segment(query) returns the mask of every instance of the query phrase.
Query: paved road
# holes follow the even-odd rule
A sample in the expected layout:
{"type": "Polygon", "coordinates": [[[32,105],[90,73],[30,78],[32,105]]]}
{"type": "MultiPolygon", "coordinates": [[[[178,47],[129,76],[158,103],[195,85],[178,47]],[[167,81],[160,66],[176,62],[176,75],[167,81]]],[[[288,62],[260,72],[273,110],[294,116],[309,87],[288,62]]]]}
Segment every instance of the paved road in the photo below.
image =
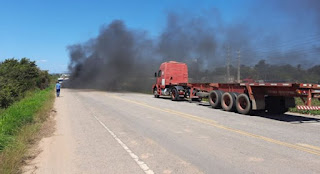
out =
{"type": "Polygon", "coordinates": [[[173,102],[168,99],[157,99],[149,95],[130,93],[113,93],[83,90],[72,90],[62,89],[61,97],[56,99],[55,108],[57,112],[56,119],[56,131],[54,136],[42,140],[41,145],[43,151],[33,162],[36,167],[35,173],[117,173],[121,174],[144,173],[179,173],[183,174],[192,173],[320,173],[320,121],[319,117],[311,117],[295,115],[288,115],[272,116],[268,115],[254,116],[248,116],[212,109],[205,103],[189,103],[185,101],[173,102]]]}

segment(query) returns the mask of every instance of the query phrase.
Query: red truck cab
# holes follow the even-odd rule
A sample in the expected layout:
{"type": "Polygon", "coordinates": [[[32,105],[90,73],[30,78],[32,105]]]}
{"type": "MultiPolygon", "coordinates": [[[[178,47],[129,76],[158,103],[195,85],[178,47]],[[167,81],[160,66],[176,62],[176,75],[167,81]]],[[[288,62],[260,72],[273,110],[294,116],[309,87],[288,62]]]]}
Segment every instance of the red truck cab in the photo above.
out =
{"type": "Polygon", "coordinates": [[[185,83],[186,85],[188,82],[188,68],[186,64],[184,63],[173,61],[168,61],[170,62],[165,62],[161,64],[159,70],[155,74],[156,80],[156,84],[153,85],[153,92],[155,96],[164,95],[169,95],[171,87],[176,85],[185,83]]]}
{"type": "Polygon", "coordinates": [[[158,85],[162,87],[164,87],[168,85],[176,85],[182,83],[188,83],[188,69],[186,64],[184,63],[177,62],[173,61],[168,61],[170,62],[165,62],[161,64],[159,70],[156,74],[157,74],[157,80],[156,85],[158,85]]]}

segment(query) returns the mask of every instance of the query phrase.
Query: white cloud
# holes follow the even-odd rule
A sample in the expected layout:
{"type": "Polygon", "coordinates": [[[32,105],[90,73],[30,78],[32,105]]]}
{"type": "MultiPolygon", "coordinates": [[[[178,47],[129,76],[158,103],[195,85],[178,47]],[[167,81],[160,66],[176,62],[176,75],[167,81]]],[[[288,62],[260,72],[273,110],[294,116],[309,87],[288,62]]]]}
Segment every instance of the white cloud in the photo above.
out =
{"type": "Polygon", "coordinates": [[[42,60],[38,60],[35,62],[40,63],[46,63],[48,61],[45,59],[40,59],[42,60]]]}

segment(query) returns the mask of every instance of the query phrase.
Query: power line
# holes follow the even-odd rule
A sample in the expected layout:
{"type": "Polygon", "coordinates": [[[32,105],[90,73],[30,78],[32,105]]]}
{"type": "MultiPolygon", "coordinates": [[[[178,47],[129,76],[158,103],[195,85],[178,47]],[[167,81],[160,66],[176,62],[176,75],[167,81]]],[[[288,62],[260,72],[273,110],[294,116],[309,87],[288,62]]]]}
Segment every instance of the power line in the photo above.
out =
{"type": "Polygon", "coordinates": [[[320,39],[320,34],[314,34],[316,35],[312,35],[308,37],[304,37],[303,40],[297,40],[297,39],[289,41],[283,42],[282,41],[280,45],[279,45],[272,43],[265,43],[268,45],[276,45],[282,47],[288,45],[299,43],[309,41],[317,41],[315,40],[320,39]]]}
{"type": "Polygon", "coordinates": [[[228,46],[227,49],[227,68],[226,66],[227,70],[227,82],[230,82],[230,46],[228,46]]]}
{"type": "Polygon", "coordinates": [[[237,78],[237,82],[240,83],[240,48],[238,51],[238,65],[237,78]]]}
{"type": "Polygon", "coordinates": [[[257,52],[262,52],[264,53],[276,51],[283,49],[281,50],[288,50],[300,48],[299,49],[303,48],[301,49],[306,49],[305,47],[314,49],[315,48],[311,46],[318,46],[318,44],[320,48],[320,40],[319,38],[319,42],[311,42],[298,45],[298,44],[293,45],[286,47],[280,47],[276,45],[271,48],[268,49],[264,48],[260,48],[265,46],[262,45],[258,47],[248,47],[241,50],[245,51],[249,51],[254,50],[257,52]]]}

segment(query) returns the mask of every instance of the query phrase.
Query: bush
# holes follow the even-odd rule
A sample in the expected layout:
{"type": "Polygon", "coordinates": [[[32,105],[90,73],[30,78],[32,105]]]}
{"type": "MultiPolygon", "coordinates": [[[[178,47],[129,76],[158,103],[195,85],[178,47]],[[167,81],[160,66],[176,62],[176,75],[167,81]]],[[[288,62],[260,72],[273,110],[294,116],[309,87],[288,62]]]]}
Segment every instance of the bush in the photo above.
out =
{"type": "Polygon", "coordinates": [[[34,61],[30,61],[30,60],[26,58],[22,58],[20,61],[16,59],[8,59],[1,63],[0,64],[0,108],[6,108],[16,101],[24,97],[25,93],[29,90],[35,89],[37,88],[44,89],[49,86],[50,81],[50,77],[47,71],[41,71],[37,66],[34,61]]]}

